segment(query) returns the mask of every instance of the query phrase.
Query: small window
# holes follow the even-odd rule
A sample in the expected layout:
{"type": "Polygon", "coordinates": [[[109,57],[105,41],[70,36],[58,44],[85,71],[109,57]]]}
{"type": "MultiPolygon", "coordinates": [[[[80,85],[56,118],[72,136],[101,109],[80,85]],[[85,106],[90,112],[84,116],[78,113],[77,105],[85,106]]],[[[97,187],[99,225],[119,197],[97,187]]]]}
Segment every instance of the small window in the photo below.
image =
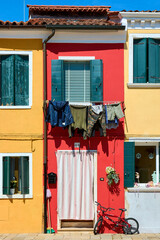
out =
{"type": "Polygon", "coordinates": [[[31,155],[29,154],[9,154],[1,154],[1,158],[2,174],[3,178],[2,179],[2,184],[1,195],[11,195],[14,197],[22,195],[27,195],[31,194],[32,191],[31,186],[32,184],[31,179],[31,155]]]}
{"type": "Polygon", "coordinates": [[[160,39],[145,38],[141,38],[139,39],[134,39],[133,42],[133,83],[160,83],[160,39]]]}
{"type": "Polygon", "coordinates": [[[90,102],[90,63],[88,62],[65,62],[64,65],[64,71],[65,91],[65,100],[67,100],[71,102],[90,102]]]}
{"type": "Polygon", "coordinates": [[[151,181],[157,182],[155,181],[157,181],[155,177],[156,177],[156,146],[135,146],[135,182],[140,183],[147,183],[151,181]]]}
{"type": "Polygon", "coordinates": [[[30,96],[31,92],[31,88],[32,84],[31,85],[32,75],[32,59],[31,57],[32,53],[30,52],[24,52],[4,51],[0,51],[0,108],[5,108],[9,107],[10,108],[31,107],[31,102],[32,96],[30,96]]]}
{"type": "Polygon", "coordinates": [[[146,186],[148,182],[153,182],[153,186],[160,182],[160,174],[159,170],[160,168],[159,164],[160,158],[159,154],[160,150],[160,143],[142,142],[125,142],[124,145],[124,187],[134,187],[135,183],[138,183],[139,185],[146,186]]]}
{"type": "Polygon", "coordinates": [[[55,99],[57,101],[63,101],[78,102],[82,103],[94,101],[96,102],[103,101],[103,64],[101,58],[96,60],[82,61],[72,61],[56,60],[52,60],[52,99],[55,99]]]}

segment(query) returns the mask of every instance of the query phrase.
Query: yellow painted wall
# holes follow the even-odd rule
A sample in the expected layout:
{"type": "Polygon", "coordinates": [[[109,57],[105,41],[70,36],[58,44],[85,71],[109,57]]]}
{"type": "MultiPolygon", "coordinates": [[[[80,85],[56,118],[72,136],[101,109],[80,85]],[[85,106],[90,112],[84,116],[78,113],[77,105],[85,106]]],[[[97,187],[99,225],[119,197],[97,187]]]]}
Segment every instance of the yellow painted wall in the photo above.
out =
{"type": "Polygon", "coordinates": [[[127,87],[127,83],[129,82],[129,42],[128,42],[130,33],[135,34],[139,33],[143,34],[148,33],[152,34],[157,33],[155,34],[160,34],[160,30],[128,30],[127,39],[127,41],[125,45],[124,54],[124,77],[125,85],[124,83],[125,89],[125,103],[126,109],[125,113],[126,117],[125,132],[126,138],[133,137],[158,137],[160,134],[160,129],[159,125],[160,119],[160,88],[154,89],[149,88],[139,89],[135,89],[137,88],[132,89],[127,87]]]}
{"type": "Polygon", "coordinates": [[[0,50],[33,51],[33,70],[32,85],[32,105],[31,109],[0,109],[0,153],[32,153],[33,177],[33,199],[0,199],[0,233],[24,233],[43,232],[43,156],[43,112],[42,108],[43,104],[43,60],[42,41],[40,40],[28,39],[0,39],[0,50]]]}

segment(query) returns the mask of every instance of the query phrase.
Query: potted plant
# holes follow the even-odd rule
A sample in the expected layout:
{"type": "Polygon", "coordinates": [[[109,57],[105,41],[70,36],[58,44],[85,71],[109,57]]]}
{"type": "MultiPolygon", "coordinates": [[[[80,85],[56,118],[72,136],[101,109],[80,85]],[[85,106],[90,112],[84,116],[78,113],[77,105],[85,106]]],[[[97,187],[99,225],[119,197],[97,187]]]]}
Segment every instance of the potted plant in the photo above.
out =
{"type": "Polygon", "coordinates": [[[15,178],[14,176],[10,182],[10,194],[13,194],[11,195],[15,194],[15,189],[17,186],[17,182],[16,177],[15,178]]]}
{"type": "Polygon", "coordinates": [[[113,183],[118,184],[118,183],[120,179],[119,178],[119,174],[117,174],[115,169],[109,166],[107,167],[106,167],[107,181],[107,182],[110,188],[113,183]]]}

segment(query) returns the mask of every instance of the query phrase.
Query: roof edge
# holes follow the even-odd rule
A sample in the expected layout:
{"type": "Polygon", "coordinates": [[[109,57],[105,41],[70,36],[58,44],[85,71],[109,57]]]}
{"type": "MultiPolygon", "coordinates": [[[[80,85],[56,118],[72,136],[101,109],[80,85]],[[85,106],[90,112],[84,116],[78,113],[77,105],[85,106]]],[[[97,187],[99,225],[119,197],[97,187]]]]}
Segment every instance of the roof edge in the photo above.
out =
{"type": "Polygon", "coordinates": [[[27,25],[21,26],[23,25],[0,25],[0,28],[4,28],[11,29],[11,28],[15,29],[19,28],[18,29],[22,28],[29,29],[33,28],[34,29],[38,28],[51,29],[65,29],[63,30],[68,29],[88,29],[92,30],[93,29],[100,30],[104,29],[109,30],[125,30],[125,26],[121,26],[120,24],[120,26],[116,25],[116,26],[105,25],[99,26],[101,25],[78,25],[80,26],[76,25],[77,26],[71,25],[51,25],[41,26],[27,25]]]}
{"type": "Polygon", "coordinates": [[[160,12],[122,12],[120,11],[121,16],[124,18],[124,17],[127,18],[160,18],[160,12]]]}

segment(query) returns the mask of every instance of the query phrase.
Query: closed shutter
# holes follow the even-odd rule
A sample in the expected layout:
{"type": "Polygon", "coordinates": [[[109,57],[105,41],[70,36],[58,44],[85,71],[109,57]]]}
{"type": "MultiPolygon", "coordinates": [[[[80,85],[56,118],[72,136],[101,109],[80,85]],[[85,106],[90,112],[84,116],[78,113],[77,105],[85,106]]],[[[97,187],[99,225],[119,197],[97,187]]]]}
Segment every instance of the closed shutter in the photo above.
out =
{"type": "Polygon", "coordinates": [[[124,187],[132,187],[134,186],[135,178],[135,143],[133,142],[124,142],[124,187]]]}
{"type": "Polygon", "coordinates": [[[3,194],[8,194],[6,195],[10,194],[10,158],[8,157],[3,157],[3,194]]]}
{"type": "Polygon", "coordinates": [[[65,100],[67,100],[73,102],[89,102],[90,100],[90,63],[88,62],[65,62],[64,65],[65,85],[65,100]]]}
{"type": "Polygon", "coordinates": [[[29,57],[24,55],[15,55],[15,104],[16,106],[21,105],[25,105],[23,106],[29,105],[29,57]]]}
{"type": "Polygon", "coordinates": [[[1,74],[0,78],[1,84],[1,93],[0,99],[1,97],[0,105],[6,106],[7,105],[14,105],[14,55],[2,55],[1,58],[1,74]]]}
{"type": "Polygon", "coordinates": [[[21,174],[20,172],[21,176],[21,193],[24,194],[29,194],[29,157],[22,157],[20,158],[21,164],[21,174]]]}
{"type": "Polygon", "coordinates": [[[103,65],[102,60],[91,60],[90,63],[91,79],[91,101],[103,101],[103,65]]]}
{"type": "Polygon", "coordinates": [[[160,83],[160,40],[158,39],[150,39],[152,38],[148,39],[148,61],[149,71],[148,69],[149,75],[149,83],[160,83]]]}
{"type": "Polygon", "coordinates": [[[63,64],[63,60],[52,60],[51,64],[52,70],[52,100],[60,101],[64,101],[64,73],[63,64]]]}
{"type": "Polygon", "coordinates": [[[134,40],[133,53],[133,83],[146,83],[147,81],[147,39],[136,39],[134,40]]]}

